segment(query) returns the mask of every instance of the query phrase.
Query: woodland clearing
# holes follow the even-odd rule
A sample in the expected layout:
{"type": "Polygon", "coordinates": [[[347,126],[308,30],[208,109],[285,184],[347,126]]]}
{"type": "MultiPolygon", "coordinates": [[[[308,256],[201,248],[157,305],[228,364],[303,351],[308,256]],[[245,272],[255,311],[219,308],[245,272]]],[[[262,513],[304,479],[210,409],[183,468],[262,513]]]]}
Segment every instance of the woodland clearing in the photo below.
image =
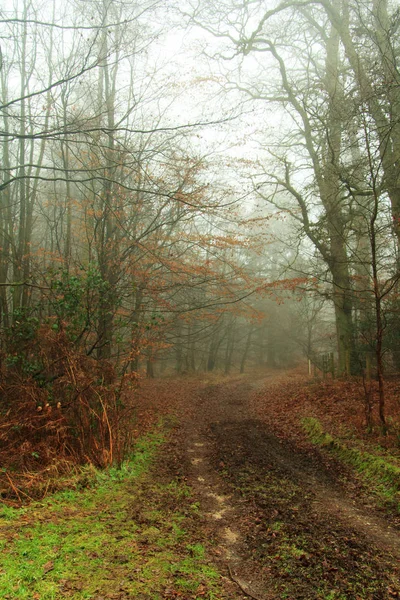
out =
{"type": "MultiPolygon", "coordinates": [[[[351,381],[312,382],[299,372],[270,371],[239,377],[162,379],[144,382],[137,398],[137,444],[134,458],[119,469],[87,470],[86,479],[75,486],[21,507],[3,505],[0,522],[1,563],[0,594],[2,598],[147,599],[175,598],[186,599],[332,599],[380,600],[400,597],[400,522],[399,518],[400,454],[395,435],[380,437],[378,431],[365,434],[362,425],[363,404],[351,381]]],[[[395,391],[387,413],[396,422],[395,391]]]]}

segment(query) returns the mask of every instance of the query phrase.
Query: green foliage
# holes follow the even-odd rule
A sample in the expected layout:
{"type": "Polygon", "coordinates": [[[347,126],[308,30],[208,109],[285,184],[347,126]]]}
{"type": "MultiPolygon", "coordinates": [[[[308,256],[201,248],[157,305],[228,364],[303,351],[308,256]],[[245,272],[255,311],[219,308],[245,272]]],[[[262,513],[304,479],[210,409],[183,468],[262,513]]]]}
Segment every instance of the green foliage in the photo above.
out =
{"type": "Polygon", "coordinates": [[[36,354],[31,352],[31,348],[37,338],[40,322],[33,309],[22,309],[20,308],[13,311],[10,321],[11,325],[4,330],[4,335],[6,350],[5,364],[8,369],[16,370],[22,374],[29,376],[36,372],[40,367],[40,362],[36,354]]]}
{"type": "Polygon", "coordinates": [[[104,280],[97,266],[90,263],[87,268],[82,268],[78,274],[71,274],[68,270],[61,268],[51,273],[52,281],[51,288],[53,292],[50,299],[51,308],[58,320],[53,324],[53,328],[58,330],[64,327],[71,339],[76,340],[84,331],[88,331],[95,326],[102,298],[110,291],[109,283],[104,280]]]}
{"type": "Polygon", "coordinates": [[[19,308],[14,311],[10,320],[11,324],[4,332],[7,353],[6,362],[7,366],[15,369],[25,375],[31,375],[41,370],[42,366],[34,347],[40,331],[40,327],[49,326],[54,332],[65,331],[69,340],[75,343],[88,339],[95,331],[102,299],[110,292],[110,285],[103,278],[97,266],[90,263],[86,268],[82,267],[78,273],[72,273],[64,268],[49,271],[48,275],[51,280],[50,291],[48,298],[50,318],[39,318],[44,301],[33,309],[29,308],[19,308]]]}
{"type": "Polygon", "coordinates": [[[18,308],[13,311],[11,320],[12,324],[8,332],[9,337],[9,341],[14,341],[15,344],[22,342],[33,340],[36,336],[39,325],[39,320],[35,315],[31,309],[26,309],[18,308]]]}

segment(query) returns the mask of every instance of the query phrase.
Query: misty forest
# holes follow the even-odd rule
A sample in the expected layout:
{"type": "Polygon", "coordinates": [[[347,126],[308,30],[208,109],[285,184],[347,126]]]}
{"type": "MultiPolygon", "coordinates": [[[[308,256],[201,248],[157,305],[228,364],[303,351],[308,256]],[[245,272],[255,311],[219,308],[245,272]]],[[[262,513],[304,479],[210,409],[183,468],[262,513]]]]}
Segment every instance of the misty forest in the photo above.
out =
{"type": "Polygon", "coordinates": [[[387,600],[400,597],[400,10],[399,0],[0,0],[0,550],[0,597],[7,599],[124,599],[387,600]]]}

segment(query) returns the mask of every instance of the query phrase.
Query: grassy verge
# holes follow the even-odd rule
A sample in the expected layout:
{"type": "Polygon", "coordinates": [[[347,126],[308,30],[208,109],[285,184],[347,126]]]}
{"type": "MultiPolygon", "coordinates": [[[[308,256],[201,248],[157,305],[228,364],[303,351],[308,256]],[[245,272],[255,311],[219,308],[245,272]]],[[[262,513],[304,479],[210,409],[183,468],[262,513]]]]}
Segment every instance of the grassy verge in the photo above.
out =
{"type": "Polygon", "coordinates": [[[383,456],[379,455],[375,455],[357,448],[350,447],[341,440],[332,436],[323,430],[321,423],[317,419],[309,417],[302,420],[303,426],[310,439],[313,443],[326,449],[344,463],[352,467],[362,478],[367,483],[370,490],[379,498],[381,502],[400,513],[400,467],[396,458],[386,454],[383,456]]]}
{"type": "Polygon", "coordinates": [[[88,489],[64,491],[49,497],[45,502],[33,504],[21,509],[0,508],[0,597],[6,599],[53,600],[61,598],[82,599],[129,598],[156,600],[163,598],[218,598],[217,572],[208,564],[205,547],[200,544],[193,533],[199,510],[198,506],[191,503],[190,490],[184,485],[174,481],[160,482],[152,474],[150,469],[164,440],[164,432],[159,428],[139,441],[134,457],[119,470],[115,469],[93,474],[93,484],[88,489]]]}

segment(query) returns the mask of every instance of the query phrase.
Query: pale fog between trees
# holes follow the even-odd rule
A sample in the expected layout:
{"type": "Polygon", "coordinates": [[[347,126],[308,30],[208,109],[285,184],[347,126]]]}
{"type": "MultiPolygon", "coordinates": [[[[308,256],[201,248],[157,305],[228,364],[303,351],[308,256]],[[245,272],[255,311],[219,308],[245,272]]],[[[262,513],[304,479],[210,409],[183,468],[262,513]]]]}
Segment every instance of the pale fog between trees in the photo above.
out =
{"type": "Polygon", "coordinates": [[[369,363],[381,382],[383,373],[400,367],[399,272],[400,212],[400,3],[387,0],[131,0],[1,1],[0,49],[1,139],[0,228],[0,318],[3,366],[41,381],[45,352],[57,341],[122,373],[139,371],[150,376],[207,371],[242,372],[255,366],[285,367],[306,361],[339,374],[361,374],[369,363]]]}

